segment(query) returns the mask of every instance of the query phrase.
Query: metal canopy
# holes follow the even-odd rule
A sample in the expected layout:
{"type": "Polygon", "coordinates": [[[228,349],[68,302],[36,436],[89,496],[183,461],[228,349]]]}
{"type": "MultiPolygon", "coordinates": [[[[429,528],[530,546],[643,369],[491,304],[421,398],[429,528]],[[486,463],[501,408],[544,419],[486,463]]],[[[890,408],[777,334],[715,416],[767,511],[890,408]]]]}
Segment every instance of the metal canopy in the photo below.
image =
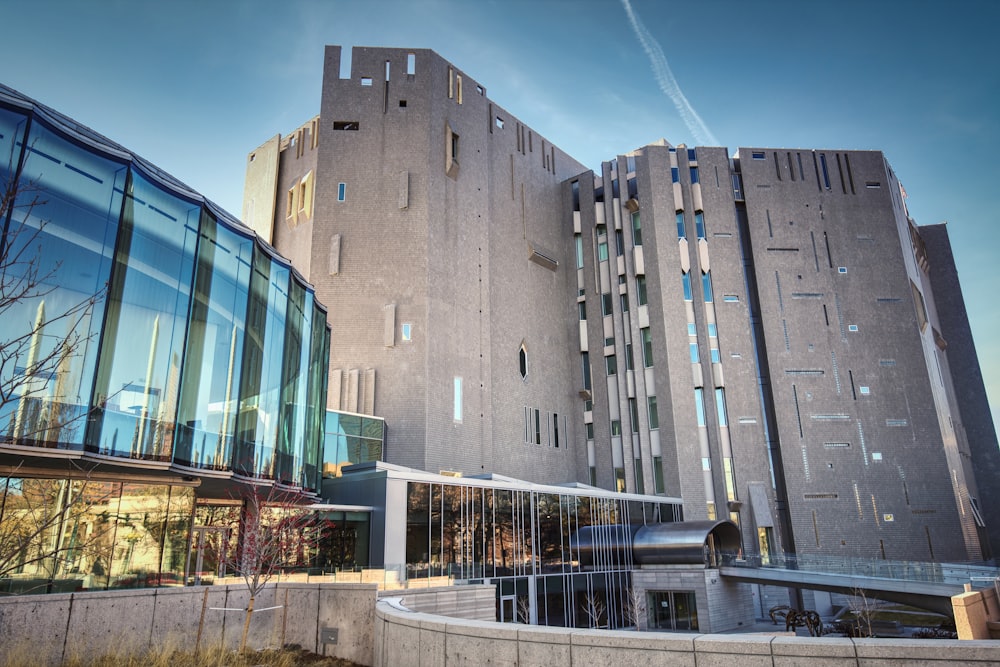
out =
{"type": "Polygon", "coordinates": [[[667,564],[698,564],[706,562],[706,553],[711,550],[726,552],[737,552],[740,547],[740,531],[733,522],[726,520],[709,520],[654,524],[641,527],[636,533],[633,539],[633,558],[635,563],[640,565],[667,564]]]}

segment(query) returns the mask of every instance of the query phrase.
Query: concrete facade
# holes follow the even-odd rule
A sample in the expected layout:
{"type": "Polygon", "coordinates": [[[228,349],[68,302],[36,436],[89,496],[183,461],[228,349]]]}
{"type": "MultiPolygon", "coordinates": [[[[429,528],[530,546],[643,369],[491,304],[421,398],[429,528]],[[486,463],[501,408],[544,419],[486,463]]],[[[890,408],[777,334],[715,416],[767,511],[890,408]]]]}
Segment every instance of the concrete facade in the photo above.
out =
{"type": "MultiPolygon", "coordinates": [[[[286,225],[287,208],[277,207],[271,222],[277,247],[294,258],[311,247],[306,273],[331,311],[330,407],[379,414],[390,424],[386,461],[429,472],[501,474],[540,483],[581,482],[613,490],[684,498],[684,519],[730,519],[740,526],[746,552],[791,552],[897,560],[985,560],[993,556],[981,508],[1000,474],[1000,459],[982,385],[961,381],[979,371],[963,311],[949,307],[957,286],[947,243],[925,240],[906,210],[905,193],[881,152],[775,148],[674,147],[662,140],[586,170],[490,99],[482,85],[429,50],[354,48],[349,69],[340,47],[327,47],[320,118],[314,130],[315,160],[278,153],[281,188],[310,169],[315,183],[315,217],[307,225],[286,225]],[[949,336],[955,340],[955,366],[947,352],[949,336]]],[[[248,178],[249,197],[269,182],[248,178]]]]}
{"type": "MultiPolygon", "coordinates": [[[[648,603],[647,592],[652,591],[694,592],[697,606],[698,631],[704,633],[715,633],[738,630],[750,624],[755,616],[751,588],[743,584],[725,580],[716,569],[677,568],[668,566],[645,566],[632,572],[632,586],[639,599],[648,603]]],[[[639,629],[648,630],[649,608],[644,608],[640,614],[639,629]]]]}

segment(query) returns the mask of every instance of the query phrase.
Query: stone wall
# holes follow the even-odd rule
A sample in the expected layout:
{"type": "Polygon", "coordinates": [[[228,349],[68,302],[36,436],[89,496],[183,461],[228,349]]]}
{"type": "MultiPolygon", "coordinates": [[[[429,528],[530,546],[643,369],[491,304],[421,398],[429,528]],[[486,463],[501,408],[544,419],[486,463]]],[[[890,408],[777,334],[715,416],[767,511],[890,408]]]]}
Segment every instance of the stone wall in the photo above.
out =
{"type": "Polygon", "coordinates": [[[818,667],[887,667],[901,664],[944,665],[949,664],[1000,665],[1000,643],[980,640],[920,640],[776,637],[767,635],[710,635],[581,630],[459,620],[410,611],[395,602],[383,600],[375,606],[374,667],[452,667],[483,664],[552,667],[613,664],[619,667],[650,664],[697,665],[701,667],[729,667],[733,665],[771,667],[813,666],[818,667]]]}

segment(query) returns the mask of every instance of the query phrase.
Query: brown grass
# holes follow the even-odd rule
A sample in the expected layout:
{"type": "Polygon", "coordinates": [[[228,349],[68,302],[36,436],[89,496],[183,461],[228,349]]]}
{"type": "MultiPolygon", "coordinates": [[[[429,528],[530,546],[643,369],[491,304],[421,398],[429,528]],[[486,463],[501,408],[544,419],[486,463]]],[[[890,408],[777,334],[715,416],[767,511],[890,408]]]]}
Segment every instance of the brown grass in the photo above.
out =
{"type": "MultiPolygon", "coordinates": [[[[131,655],[106,655],[91,659],[72,657],[62,663],[62,667],[356,667],[354,663],[338,658],[321,656],[301,649],[291,649],[238,652],[220,647],[194,652],[162,647],[131,655]]],[[[0,667],[44,667],[50,663],[39,647],[21,646],[9,651],[0,652],[0,667]]]]}

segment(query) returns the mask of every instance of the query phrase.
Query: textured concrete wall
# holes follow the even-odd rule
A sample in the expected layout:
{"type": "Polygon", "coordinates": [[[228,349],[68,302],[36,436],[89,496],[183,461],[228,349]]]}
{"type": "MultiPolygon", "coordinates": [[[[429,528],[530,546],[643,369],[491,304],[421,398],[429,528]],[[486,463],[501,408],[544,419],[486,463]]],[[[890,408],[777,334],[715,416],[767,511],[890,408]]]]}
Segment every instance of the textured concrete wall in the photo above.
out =
{"type": "Polygon", "coordinates": [[[907,664],[935,665],[939,664],[1000,665],[1000,643],[987,641],[820,638],[777,637],[758,635],[710,635],[578,630],[456,620],[411,611],[382,600],[376,606],[374,666],[379,667],[447,667],[482,664],[551,667],[570,667],[574,665],[614,665],[621,667],[662,664],[708,667],[754,666],[885,667],[907,664]]]}
{"type": "Polygon", "coordinates": [[[461,587],[452,586],[440,587],[423,590],[410,590],[404,593],[399,591],[383,591],[380,597],[397,597],[403,606],[414,611],[431,614],[472,620],[495,621],[497,617],[497,608],[496,585],[470,585],[461,587]]]}
{"type": "MultiPolygon", "coordinates": [[[[213,586],[13,597],[0,599],[0,634],[3,638],[3,654],[25,651],[40,662],[55,665],[68,658],[94,656],[110,653],[137,653],[152,647],[195,648],[201,628],[200,646],[238,647],[245,617],[242,611],[225,611],[221,609],[245,609],[249,596],[244,586],[213,586]]],[[[366,666],[372,663],[374,605],[376,598],[376,584],[278,584],[267,587],[255,600],[255,608],[281,607],[254,613],[248,642],[251,648],[275,647],[293,643],[320,654],[341,657],[366,666]],[[339,633],[337,644],[324,644],[322,629],[337,628],[339,633]]]]}

